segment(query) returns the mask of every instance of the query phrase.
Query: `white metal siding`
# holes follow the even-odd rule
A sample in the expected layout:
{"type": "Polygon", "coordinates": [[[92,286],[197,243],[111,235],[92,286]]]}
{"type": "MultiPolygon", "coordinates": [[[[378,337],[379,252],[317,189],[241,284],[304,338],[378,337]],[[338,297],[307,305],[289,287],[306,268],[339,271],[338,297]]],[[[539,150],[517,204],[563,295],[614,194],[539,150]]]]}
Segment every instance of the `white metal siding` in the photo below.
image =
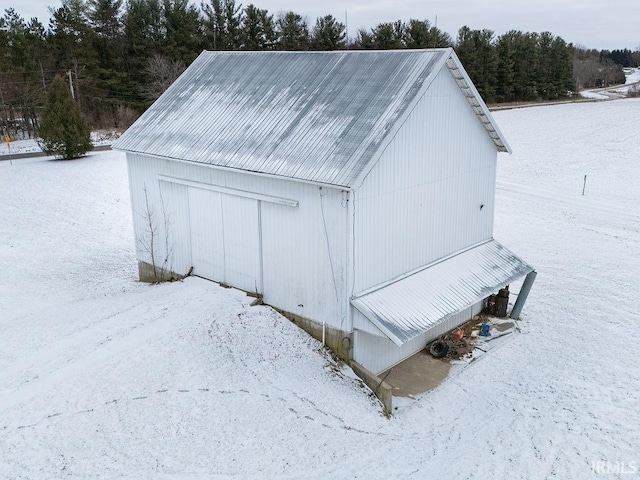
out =
{"type": "Polygon", "coordinates": [[[443,69],[423,97],[355,195],[355,285],[352,294],[385,282],[462,249],[492,237],[496,157],[496,148],[448,71],[443,69]]]}
{"type": "MultiPolygon", "coordinates": [[[[186,186],[161,182],[159,186],[161,195],[161,203],[159,207],[160,218],[159,229],[164,235],[165,229],[165,217],[167,229],[166,245],[162,249],[163,254],[167,246],[170,253],[167,257],[168,261],[166,266],[167,270],[183,274],[187,272],[192,264],[191,255],[191,251],[188,246],[179,250],[175,250],[175,245],[182,241],[179,235],[189,231],[189,203],[188,190],[186,186]]],[[[152,179],[148,184],[153,187],[155,184],[152,179]]],[[[149,189],[150,193],[154,189],[149,189]]]]}
{"type": "Polygon", "coordinates": [[[299,185],[291,185],[294,190],[293,197],[300,201],[299,207],[294,209],[264,202],[262,205],[263,270],[265,290],[265,302],[301,316],[319,321],[325,320],[330,325],[345,331],[351,330],[347,316],[348,301],[346,295],[346,270],[347,244],[346,239],[347,211],[343,193],[338,190],[299,185]]]}
{"type": "MultiPolygon", "coordinates": [[[[346,282],[348,202],[346,192],[333,188],[319,187],[303,183],[216,169],[211,167],[134,154],[128,154],[133,211],[140,210],[144,204],[143,185],[147,186],[151,204],[160,205],[159,185],[163,185],[163,196],[171,197],[164,200],[171,208],[170,235],[173,241],[173,262],[176,273],[185,274],[191,266],[191,252],[190,217],[194,215],[199,218],[210,212],[210,208],[202,208],[204,212],[198,212],[192,202],[187,202],[187,192],[191,186],[177,184],[167,187],[168,182],[158,180],[159,176],[203,183],[224,188],[298,201],[297,207],[260,200],[259,220],[262,255],[263,294],[266,303],[320,323],[324,320],[329,325],[347,332],[351,330],[346,282]]],[[[236,205],[234,216],[241,217],[252,215],[253,207],[247,202],[244,206],[236,205]]],[[[143,225],[138,218],[133,220],[136,237],[143,233],[143,225]]],[[[138,255],[139,260],[149,261],[140,249],[138,255]]]]}
{"type": "Polygon", "coordinates": [[[227,284],[232,285],[247,291],[262,293],[260,246],[259,216],[258,214],[259,202],[253,199],[224,194],[220,194],[221,198],[223,221],[225,274],[224,280],[227,284]]]}
{"type": "Polygon", "coordinates": [[[187,188],[181,185],[159,184],[155,174],[138,155],[127,154],[127,160],[137,259],[149,264],[153,263],[150,249],[151,231],[153,231],[155,265],[180,274],[186,274],[191,265],[191,255],[190,248],[183,245],[190,245],[189,228],[189,206],[187,188]]]}
{"type": "Polygon", "coordinates": [[[384,332],[383,332],[360,312],[356,308],[352,308],[351,311],[353,326],[354,330],[360,330],[376,336],[381,337],[388,339],[384,332]]]}
{"type": "Polygon", "coordinates": [[[424,348],[427,343],[470,319],[482,310],[483,302],[478,302],[477,304],[450,318],[428,331],[400,346],[395,345],[391,340],[359,330],[354,330],[354,359],[370,371],[377,375],[401,362],[424,348]]]}
{"type": "MultiPolygon", "coordinates": [[[[225,194],[190,186],[188,187],[191,242],[191,263],[195,275],[222,282],[244,290],[260,293],[262,289],[261,274],[260,242],[258,200],[225,194]]],[[[188,245],[184,245],[185,251],[188,245]]]]}
{"type": "MultiPolygon", "coordinates": [[[[222,223],[222,211],[219,193],[196,188],[188,187],[190,236],[191,264],[194,268],[193,274],[206,278],[225,282],[224,237],[222,223]]],[[[189,249],[189,243],[177,246],[178,251],[189,249]]]]}

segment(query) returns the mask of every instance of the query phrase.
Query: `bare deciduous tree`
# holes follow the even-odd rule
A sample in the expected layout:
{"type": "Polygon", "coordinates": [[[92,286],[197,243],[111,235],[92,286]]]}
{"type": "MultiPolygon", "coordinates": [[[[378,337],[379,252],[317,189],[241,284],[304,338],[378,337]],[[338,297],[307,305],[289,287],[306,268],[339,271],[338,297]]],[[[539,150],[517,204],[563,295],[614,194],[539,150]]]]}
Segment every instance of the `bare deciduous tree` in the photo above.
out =
{"type": "Polygon", "coordinates": [[[160,54],[154,54],[150,58],[144,71],[147,82],[142,91],[143,96],[148,100],[155,101],[182,73],[185,69],[184,62],[177,60],[172,60],[160,54]]]}
{"type": "Polygon", "coordinates": [[[149,255],[153,271],[152,273],[153,283],[159,283],[166,280],[172,280],[171,275],[173,247],[170,243],[169,234],[169,219],[164,205],[164,201],[161,193],[160,195],[162,206],[162,216],[164,239],[157,238],[159,237],[158,225],[155,210],[149,201],[146,184],[143,188],[145,200],[144,210],[139,213],[144,223],[142,235],[138,237],[139,249],[149,255]],[[160,252],[158,243],[164,240],[164,252],[160,252]]]}

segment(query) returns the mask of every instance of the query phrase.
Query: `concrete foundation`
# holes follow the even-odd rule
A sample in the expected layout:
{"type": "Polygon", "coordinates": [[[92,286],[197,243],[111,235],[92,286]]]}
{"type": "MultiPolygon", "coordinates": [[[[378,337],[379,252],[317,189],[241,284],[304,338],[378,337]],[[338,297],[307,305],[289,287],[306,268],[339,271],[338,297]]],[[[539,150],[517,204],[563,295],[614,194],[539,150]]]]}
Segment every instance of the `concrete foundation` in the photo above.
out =
{"type": "Polygon", "coordinates": [[[374,393],[380,399],[385,409],[385,413],[390,416],[392,412],[392,406],[393,392],[392,387],[380,378],[372,373],[361,365],[354,361],[350,361],[350,365],[353,370],[374,393]]]}
{"type": "MultiPolygon", "coordinates": [[[[356,374],[373,392],[381,400],[387,416],[392,414],[392,404],[393,392],[392,387],[377,376],[358,363],[352,360],[353,354],[353,342],[351,334],[325,325],[325,345],[331,349],[337,356],[348,363],[356,374]]],[[[302,329],[318,340],[322,342],[323,330],[323,326],[315,321],[284,311],[277,309],[276,310],[302,329]]]]}
{"type": "MultiPolygon", "coordinates": [[[[328,347],[341,359],[348,362],[352,359],[353,349],[352,350],[353,343],[351,334],[335,328],[326,325],[324,334],[325,344],[328,347]]],[[[322,324],[306,318],[275,308],[280,313],[302,329],[318,340],[322,342],[323,334],[323,328],[322,324]]]]}
{"type": "Polygon", "coordinates": [[[181,275],[152,265],[143,261],[139,261],[138,263],[139,281],[147,283],[154,283],[179,280],[185,277],[185,275],[181,275]]]}

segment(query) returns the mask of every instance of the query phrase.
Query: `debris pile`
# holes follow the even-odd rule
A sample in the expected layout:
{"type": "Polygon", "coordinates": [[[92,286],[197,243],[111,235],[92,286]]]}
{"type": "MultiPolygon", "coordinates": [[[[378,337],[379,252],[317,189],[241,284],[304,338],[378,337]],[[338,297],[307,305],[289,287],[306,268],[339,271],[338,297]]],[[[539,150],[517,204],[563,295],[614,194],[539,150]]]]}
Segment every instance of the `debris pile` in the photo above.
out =
{"type": "Polygon", "coordinates": [[[460,359],[471,354],[475,348],[481,348],[477,345],[480,340],[485,343],[509,334],[514,323],[497,320],[491,321],[486,314],[482,314],[470,320],[461,326],[434,340],[427,345],[427,349],[433,358],[444,359],[460,359]]]}
{"type": "Polygon", "coordinates": [[[465,335],[464,327],[461,327],[435,340],[428,345],[429,353],[435,358],[448,358],[455,359],[471,353],[474,347],[469,335],[465,335]]]}

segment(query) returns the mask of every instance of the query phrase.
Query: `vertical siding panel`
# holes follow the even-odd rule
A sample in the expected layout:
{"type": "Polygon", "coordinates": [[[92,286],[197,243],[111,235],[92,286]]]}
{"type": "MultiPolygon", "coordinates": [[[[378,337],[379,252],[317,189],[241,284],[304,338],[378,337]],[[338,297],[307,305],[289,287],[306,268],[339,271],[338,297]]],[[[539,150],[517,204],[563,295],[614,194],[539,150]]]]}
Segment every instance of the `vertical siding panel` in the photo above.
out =
{"type": "Polygon", "coordinates": [[[186,274],[193,263],[191,257],[190,238],[189,233],[190,229],[188,189],[185,185],[174,184],[166,182],[160,182],[160,191],[162,195],[162,201],[166,215],[168,231],[167,243],[169,248],[168,265],[168,270],[175,272],[182,275],[186,274]]]}
{"type": "Polygon", "coordinates": [[[387,339],[387,336],[370,321],[359,311],[354,308],[352,316],[353,328],[359,330],[363,331],[370,334],[387,339]]]}
{"type": "MultiPolygon", "coordinates": [[[[348,208],[345,195],[340,189],[322,188],[322,210],[320,206],[321,193],[318,187],[308,184],[218,169],[200,165],[141,155],[127,154],[133,212],[139,212],[144,204],[143,184],[147,186],[150,201],[160,205],[160,185],[171,216],[171,237],[174,241],[173,260],[177,273],[186,273],[191,266],[190,211],[205,216],[210,208],[195,200],[188,202],[187,187],[157,180],[160,174],[181,179],[296,200],[300,206],[290,207],[261,201],[263,277],[263,294],[266,303],[320,323],[324,320],[332,327],[350,331],[346,280],[348,208]],[[332,254],[330,264],[327,243],[332,254]],[[321,218],[324,209],[325,223],[321,218]]],[[[134,229],[137,239],[143,232],[142,217],[134,213],[134,229]]],[[[138,260],[149,262],[149,258],[137,248],[138,260]]]]}
{"type": "Polygon", "coordinates": [[[354,293],[383,283],[461,249],[492,237],[496,148],[447,70],[442,70],[422,99],[356,193],[355,252],[356,264],[354,293]]]}
{"type": "Polygon", "coordinates": [[[346,275],[347,240],[346,235],[347,208],[342,199],[342,193],[338,190],[323,188],[321,197],[319,187],[297,184],[295,195],[300,207],[294,209],[275,204],[264,203],[262,207],[262,221],[265,297],[266,302],[301,316],[317,320],[325,318],[328,324],[345,331],[351,330],[347,322],[346,275]],[[324,209],[324,221],[322,215],[324,209]]]}
{"type": "Polygon", "coordinates": [[[188,250],[192,250],[191,264],[194,268],[193,274],[206,278],[219,281],[226,281],[225,274],[225,243],[220,193],[191,187],[187,187],[190,207],[188,211],[190,230],[184,233],[184,242],[177,247],[177,255],[185,255],[188,250]]]}
{"type": "Polygon", "coordinates": [[[139,158],[135,155],[128,153],[126,154],[129,183],[130,202],[132,211],[132,219],[134,234],[136,256],[139,261],[145,259],[139,247],[139,240],[142,228],[138,210],[144,201],[140,194],[139,189],[142,184],[140,177],[140,170],[141,168],[139,158]]]}
{"type": "Polygon", "coordinates": [[[220,194],[222,213],[222,220],[224,236],[224,282],[247,291],[262,293],[260,255],[260,237],[258,215],[258,201],[250,198],[244,198],[232,195],[220,194]]]}

